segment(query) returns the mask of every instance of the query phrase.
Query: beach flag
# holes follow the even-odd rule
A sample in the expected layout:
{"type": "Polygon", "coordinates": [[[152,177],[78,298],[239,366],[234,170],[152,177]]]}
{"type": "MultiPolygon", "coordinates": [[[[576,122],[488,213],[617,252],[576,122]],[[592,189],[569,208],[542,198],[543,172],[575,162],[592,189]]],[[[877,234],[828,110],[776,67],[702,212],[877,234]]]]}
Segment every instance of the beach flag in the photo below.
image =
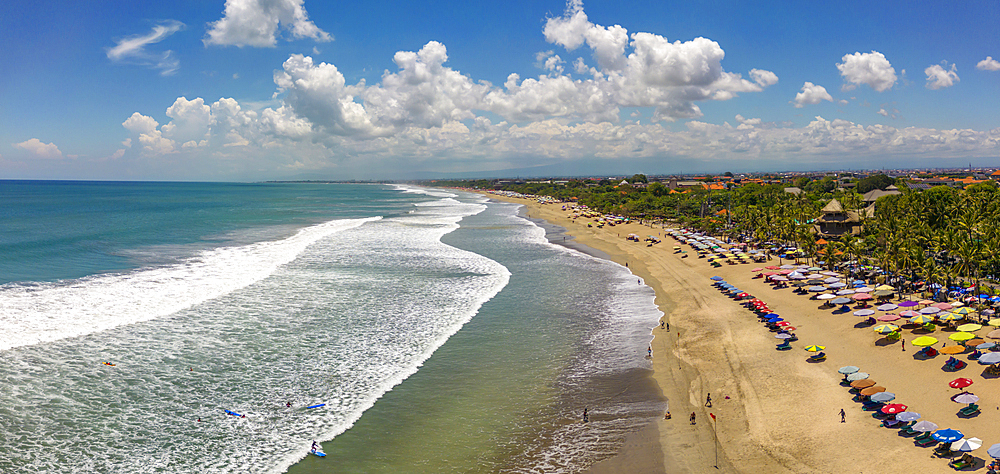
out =
{"type": "Polygon", "coordinates": [[[716,417],[713,413],[709,413],[710,417],[714,420],[712,421],[716,421],[716,417]]]}

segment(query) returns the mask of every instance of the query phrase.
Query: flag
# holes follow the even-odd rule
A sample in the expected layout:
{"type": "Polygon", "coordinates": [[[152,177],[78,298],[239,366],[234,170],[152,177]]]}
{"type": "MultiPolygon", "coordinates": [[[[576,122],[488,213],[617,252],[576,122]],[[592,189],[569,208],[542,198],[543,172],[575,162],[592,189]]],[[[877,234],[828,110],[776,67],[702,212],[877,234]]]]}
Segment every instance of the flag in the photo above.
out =
{"type": "Polygon", "coordinates": [[[716,420],[716,416],[712,413],[709,413],[710,416],[713,420],[714,421],[716,420]]]}

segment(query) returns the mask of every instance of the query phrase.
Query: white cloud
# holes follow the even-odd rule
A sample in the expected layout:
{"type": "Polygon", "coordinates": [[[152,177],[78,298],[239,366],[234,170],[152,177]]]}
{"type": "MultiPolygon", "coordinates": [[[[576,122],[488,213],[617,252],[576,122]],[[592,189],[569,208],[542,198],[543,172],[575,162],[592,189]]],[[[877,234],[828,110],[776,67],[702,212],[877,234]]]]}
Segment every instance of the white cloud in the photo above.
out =
{"type": "MultiPolygon", "coordinates": [[[[927,76],[927,83],[924,85],[929,89],[935,90],[953,86],[955,82],[959,82],[959,78],[957,74],[956,65],[952,64],[950,69],[946,69],[940,65],[934,65],[927,67],[924,71],[927,76]]],[[[947,66],[947,62],[943,62],[944,65],[947,66]]]]}
{"type": "Polygon", "coordinates": [[[877,114],[878,114],[888,118],[889,114],[884,108],[880,108],[878,112],[877,110],[877,114]]]}
{"type": "Polygon", "coordinates": [[[765,88],[775,84],[778,82],[778,76],[774,73],[770,71],[755,69],[751,69],[749,73],[754,82],[765,88]]]}
{"type": "Polygon", "coordinates": [[[814,105],[819,103],[824,100],[832,102],[833,100],[832,96],[828,93],[824,87],[808,82],[804,82],[801,92],[796,94],[794,101],[794,106],[797,108],[802,108],[806,105],[814,105]]]}
{"type": "Polygon", "coordinates": [[[63,157],[62,153],[54,143],[44,143],[35,137],[20,143],[13,144],[13,146],[27,151],[39,158],[52,159],[57,159],[63,157]]]}
{"type": "Polygon", "coordinates": [[[849,101],[845,99],[840,99],[838,103],[841,105],[845,105],[849,104],[849,101]]]}
{"type": "Polygon", "coordinates": [[[977,64],[976,68],[980,70],[995,71],[1000,71],[1000,61],[995,60],[991,56],[987,56],[987,58],[981,61],[977,64]]]}
{"type": "Polygon", "coordinates": [[[164,136],[180,143],[205,139],[208,132],[208,127],[211,120],[211,111],[209,106],[205,105],[203,99],[199,98],[189,101],[184,97],[178,97],[175,101],[166,111],[166,115],[174,120],[162,126],[161,130],[164,136]]]}
{"type": "Polygon", "coordinates": [[[304,0],[227,0],[223,18],[210,24],[207,36],[203,41],[206,45],[234,46],[271,47],[276,46],[279,27],[284,29],[294,39],[312,38],[317,41],[332,41],[332,37],[320,29],[309,19],[303,5],[304,0]]]}
{"type": "Polygon", "coordinates": [[[878,92],[882,92],[891,88],[895,83],[897,79],[894,69],[882,53],[874,51],[870,53],[857,53],[845,55],[842,59],[843,63],[838,63],[837,67],[841,74],[848,83],[844,85],[843,90],[851,90],[859,85],[866,84],[878,92]]]}
{"type": "Polygon", "coordinates": [[[574,50],[585,42],[593,51],[594,57],[602,69],[619,69],[624,66],[624,53],[628,40],[627,30],[619,25],[615,25],[607,28],[591,23],[583,10],[582,0],[569,0],[563,16],[547,19],[543,33],[548,42],[560,45],[570,51],[574,50]]]}
{"type": "Polygon", "coordinates": [[[167,20],[153,27],[152,31],[146,35],[129,37],[116,41],[117,45],[107,50],[107,57],[115,62],[140,65],[160,70],[160,75],[170,75],[176,72],[179,67],[179,61],[173,56],[173,51],[169,50],[162,52],[150,52],[145,49],[147,45],[157,43],[186,27],[183,23],[173,20],[167,20]]]}
{"type": "Polygon", "coordinates": [[[151,117],[136,112],[123,123],[122,126],[134,134],[143,148],[143,153],[157,155],[170,153],[174,152],[174,142],[167,138],[163,137],[161,131],[157,129],[158,125],[157,121],[151,117]]]}

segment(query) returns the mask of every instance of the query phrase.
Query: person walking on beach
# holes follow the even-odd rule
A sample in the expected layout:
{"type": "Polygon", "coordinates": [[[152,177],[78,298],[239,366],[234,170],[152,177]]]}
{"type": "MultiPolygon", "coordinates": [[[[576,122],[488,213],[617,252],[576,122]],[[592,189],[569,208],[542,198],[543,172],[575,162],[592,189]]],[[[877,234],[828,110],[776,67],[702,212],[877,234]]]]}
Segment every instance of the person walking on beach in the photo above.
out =
{"type": "Polygon", "coordinates": [[[588,408],[585,407],[584,411],[583,412],[583,422],[585,422],[585,423],[589,421],[588,414],[588,408]]]}
{"type": "Polygon", "coordinates": [[[711,397],[709,392],[706,397],[705,407],[712,407],[712,402],[711,397]]]}
{"type": "Polygon", "coordinates": [[[648,354],[648,358],[649,356],[651,359],[651,355],[652,349],[651,351],[651,346],[649,346],[647,350],[648,354]]]}
{"type": "Polygon", "coordinates": [[[901,338],[902,351],[905,352],[905,339],[903,338],[901,338]]]}
{"type": "Polygon", "coordinates": [[[840,413],[841,419],[841,423],[845,423],[846,421],[846,414],[843,408],[842,410],[841,408],[840,413]]]}
{"type": "Polygon", "coordinates": [[[690,423],[691,425],[695,425],[696,423],[696,416],[695,412],[692,412],[690,415],[690,423]]]}

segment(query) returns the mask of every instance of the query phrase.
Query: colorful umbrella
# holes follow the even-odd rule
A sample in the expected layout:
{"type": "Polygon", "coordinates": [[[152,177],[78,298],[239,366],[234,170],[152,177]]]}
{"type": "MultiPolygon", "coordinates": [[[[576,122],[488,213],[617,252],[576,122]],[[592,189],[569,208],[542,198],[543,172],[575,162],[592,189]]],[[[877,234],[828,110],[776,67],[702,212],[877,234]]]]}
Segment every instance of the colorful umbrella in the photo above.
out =
{"type": "Polygon", "coordinates": [[[918,305],[920,303],[913,301],[904,301],[897,304],[899,305],[897,306],[909,308],[910,307],[914,307],[918,305]]]}
{"type": "Polygon", "coordinates": [[[821,351],[825,349],[825,346],[817,345],[811,345],[806,347],[805,346],[805,350],[810,352],[814,352],[821,351]]]}
{"type": "Polygon", "coordinates": [[[935,338],[930,336],[922,336],[915,339],[911,342],[912,345],[918,347],[925,347],[933,345],[939,341],[935,338]]]}
{"type": "Polygon", "coordinates": [[[952,309],[953,306],[951,304],[941,302],[943,303],[935,303],[931,305],[931,307],[935,307],[941,310],[948,310],[952,309]]]}
{"type": "Polygon", "coordinates": [[[994,330],[987,334],[987,338],[988,337],[992,339],[1000,339],[1000,329],[996,330],[994,330]]]}
{"type": "Polygon", "coordinates": [[[911,317],[908,321],[912,323],[921,325],[935,321],[935,317],[927,315],[916,314],[918,315],[911,317]]]}
{"type": "Polygon", "coordinates": [[[792,336],[793,335],[781,333],[783,334],[778,334],[774,336],[775,338],[784,339],[788,339],[794,337],[792,336]]]}
{"type": "Polygon", "coordinates": [[[949,336],[949,339],[956,341],[966,341],[975,338],[975,335],[967,332],[958,332],[949,336]]]}
{"type": "Polygon", "coordinates": [[[999,443],[990,447],[987,452],[990,456],[996,459],[1000,459],[1000,443],[999,443]]]}
{"type": "Polygon", "coordinates": [[[889,291],[894,290],[894,287],[884,284],[876,287],[874,288],[877,290],[889,291]]]}
{"type": "Polygon", "coordinates": [[[959,326],[958,326],[957,330],[965,332],[973,332],[982,329],[982,325],[974,323],[969,323],[959,326]]]}
{"type": "Polygon", "coordinates": [[[852,299],[859,301],[870,300],[873,298],[870,294],[866,293],[854,293],[856,294],[852,295],[852,299]]]}
{"type": "Polygon", "coordinates": [[[882,325],[878,325],[873,328],[874,331],[880,334],[889,334],[896,331],[900,328],[892,324],[884,324],[882,325]]]}
{"type": "Polygon", "coordinates": [[[994,318],[990,320],[989,320],[987,324],[993,327],[1000,327],[1000,318],[994,318]]]}
{"type": "Polygon", "coordinates": [[[913,317],[920,315],[920,313],[916,311],[910,310],[900,311],[900,316],[908,318],[913,317]]]}
{"type": "Polygon", "coordinates": [[[953,313],[958,314],[967,315],[975,312],[975,310],[967,307],[962,307],[952,310],[953,313]]]}
{"type": "Polygon", "coordinates": [[[978,350],[986,350],[994,348],[997,344],[993,342],[982,342],[974,347],[978,350]]]}
{"type": "Polygon", "coordinates": [[[949,312],[950,313],[939,314],[938,319],[942,321],[954,321],[961,320],[965,318],[963,315],[954,314],[949,312]]]}
{"type": "Polygon", "coordinates": [[[973,380],[966,378],[958,378],[948,383],[951,388],[961,389],[973,385],[973,380]]]}
{"type": "Polygon", "coordinates": [[[851,295],[856,293],[855,290],[851,289],[844,289],[836,292],[835,294],[839,296],[844,296],[851,295]]]}
{"type": "Polygon", "coordinates": [[[714,276],[710,278],[710,279],[714,281],[722,281],[723,279],[722,277],[718,276],[714,276]]]}
{"type": "Polygon", "coordinates": [[[902,404],[889,404],[882,407],[881,412],[885,414],[895,414],[905,412],[908,407],[902,404]]]}

